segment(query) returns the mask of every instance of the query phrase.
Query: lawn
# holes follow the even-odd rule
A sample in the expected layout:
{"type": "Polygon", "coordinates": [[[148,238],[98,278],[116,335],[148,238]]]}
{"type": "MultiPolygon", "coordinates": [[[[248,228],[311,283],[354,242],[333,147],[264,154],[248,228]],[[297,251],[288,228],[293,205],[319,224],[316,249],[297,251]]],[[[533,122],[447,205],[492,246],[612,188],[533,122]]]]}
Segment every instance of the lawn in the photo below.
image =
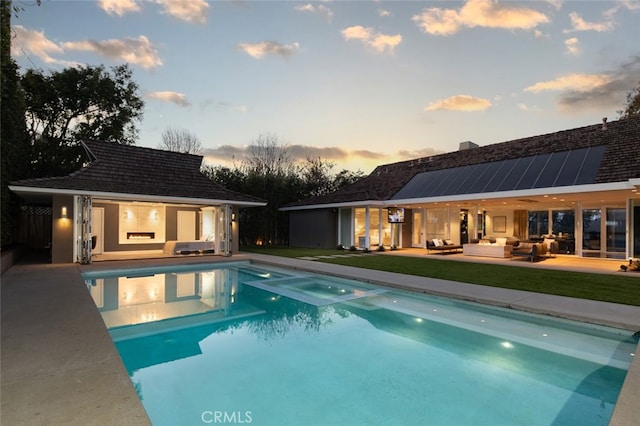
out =
{"type": "MultiPolygon", "coordinates": [[[[318,261],[349,266],[407,274],[489,286],[609,302],[640,306],[640,277],[623,274],[610,275],[539,269],[511,266],[463,262],[456,262],[455,267],[451,267],[452,261],[436,259],[400,256],[380,256],[371,254],[359,256],[342,258],[319,259],[318,261]]],[[[294,258],[337,254],[338,250],[322,249],[312,249],[268,246],[264,247],[243,247],[241,251],[294,258]]]]}

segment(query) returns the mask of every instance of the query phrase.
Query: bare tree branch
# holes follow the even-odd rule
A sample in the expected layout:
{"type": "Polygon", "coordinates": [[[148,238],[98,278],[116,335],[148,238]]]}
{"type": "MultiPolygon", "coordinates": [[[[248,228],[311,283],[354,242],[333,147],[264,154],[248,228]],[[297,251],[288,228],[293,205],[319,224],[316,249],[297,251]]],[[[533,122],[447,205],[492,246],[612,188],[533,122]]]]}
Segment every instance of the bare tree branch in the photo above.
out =
{"type": "Polygon", "coordinates": [[[162,132],[162,140],[159,146],[160,149],[177,152],[195,154],[202,154],[202,146],[199,138],[194,134],[185,129],[176,129],[171,127],[162,132]]]}

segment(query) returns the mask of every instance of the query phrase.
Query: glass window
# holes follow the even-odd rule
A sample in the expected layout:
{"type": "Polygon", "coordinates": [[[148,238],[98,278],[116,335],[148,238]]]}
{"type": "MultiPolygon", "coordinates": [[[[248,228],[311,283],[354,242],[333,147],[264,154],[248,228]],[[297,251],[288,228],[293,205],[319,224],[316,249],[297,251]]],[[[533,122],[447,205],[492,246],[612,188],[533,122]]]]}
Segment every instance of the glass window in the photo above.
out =
{"type": "Polygon", "coordinates": [[[607,253],[607,257],[614,258],[624,258],[626,247],[626,210],[623,208],[610,208],[606,210],[606,222],[607,244],[606,249],[607,253]]]}
{"type": "Polygon", "coordinates": [[[552,233],[557,236],[573,236],[575,228],[575,214],[574,210],[554,210],[552,213],[552,233]]]}
{"type": "Polygon", "coordinates": [[[529,211],[528,228],[528,234],[529,238],[539,238],[543,235],[549,233],[549,217],[548,211],[529,211]]]}
{"type": "Polygon", "coordinates": [[[441,239],[448,238],[446,234],[446,225],[447,213],[446,209],[428,209],[427,212],[427,224],[426,226],[427,238],[437,238],[441,239]]]}
{"type": "MultiPolygon", "coordinates": [[[[384,209],[380,209],[382,221],[382,238],[381,245],[390,247],[392,244],[392,226],[388,220],[389,216],[388,215],[388,211],[385,207],[384,209]]],[[[394,225],[399,229],[402,225],[400,224],[394,225]]]]}
{"type": "Polygon", "coordinates": [[[355,208],[354,211],[354,239],[356,247],[365,248],[366,242],[366,208],[355,208]]]}
{"type": "Polygon", "coordinates": [[[369,228],[370,246],[372,247],[376,247],[380,245],[380,215],[381,209],[377,208],[370,208],[370,230],[369,228]]]}
{"type": "Polygon", "coordinates": [[[594,252],[600,252],[601,246],[601,209],[585,209],[583,212],[583,240],[582,242],[584,251],[590,251],[593,253],[585,253],[585,256],[594,255],[594,252]]]}
{"type": "Polygon", "coordinates": [[[573,254],[575,253],[575,238],[574,234],[575,230],[575,210],[554,210],[552,213],[552,232],[556,237],[558,244],[558,249],[560,253],[573,254]]]}

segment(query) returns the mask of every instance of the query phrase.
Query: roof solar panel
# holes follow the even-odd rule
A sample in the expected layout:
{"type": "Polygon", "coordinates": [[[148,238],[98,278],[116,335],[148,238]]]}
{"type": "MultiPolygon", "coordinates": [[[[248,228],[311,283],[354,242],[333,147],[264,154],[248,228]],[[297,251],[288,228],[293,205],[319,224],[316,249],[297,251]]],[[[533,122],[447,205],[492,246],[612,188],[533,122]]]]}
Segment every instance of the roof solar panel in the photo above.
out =
{"type": "Polygon", "coordinates": [[[574,185],[578,177],[586,156],[588,150],[573,150],[568,153],[564,166],[559,172],[554,186],[567,186],[574,185]]]}
{"type": "Polygon", "coordinates": [[[606,146],[595,147],[559,152],[466,166],[420,173],[413,177],[392,199],[425,198],[443,196],[531,189],[594,183],[606,146]]]}
{"type": "Polygon", "coordinates": [[[518,190],[531,189],[535,187],[535,184],[543,170],[551,154],[543,154],[533,157],[529,157],[530,160],[526,170],[522,175],[515,188],[514,189],[518,190]]]}
{"type": "Polygon", "coordinates": [[[468,185],[468,193],[481,193],[487,185],[491,180],[499,168],[500,164],[493,162],[480,165],[477,172],[474,176],[474,178],[470,185],[468,185]]]}
{"type": "Polygon", "coordinates": [[[434,178],[428,185],[427,190],[432,196],[436,196],[440,194],[445,193],[447,188],[450,184],[451,177],[460,173],[455,169],[444,169],[446,170],[441,170],[434,174],[434,178]]]}
{"type": "Polygon", "coordinates": [[[453,169],[448,169],[452,172],[447,175],[445,180],[443,180],[442,184],[439,188],[440,193],[446,194],[456,190],[453,188],[458,188],[460,181],[466,179],[466,174],[460,172],[457,167],[453,169]]]}
{"type": "Polygon", "coordinates": [[[509,162],[511,160],[499,161],[496,168],[495,166],[495,171],[483,189],[482,192],[495,192],[503,180],[506,173],[510,171],[513,166],[513,162],[509,162]]]}
{"type": "Polygon", "coordinates": [[[587,148],[587,152],[584,161],[574,184],[577,185],[593,183],[600,167],[601,162],[607,147],[605,146],[599,146],[597,147],[587,148]]]}
{"type": "Polygon", "coordinates": [[[519,159],[507,160],[514,163],[509,171],[504,177],[502,181],[496,190],[497,191],[502,191],[515,190],[520,179],[522,175],[527,169],[530,162],[530,158],[517,158],[519,159]]]}
{"type": "Polygon", "coordinates": [[[569,153],[568,151],[551,154],[534,185],[535,188],[540,188],[553,187],[561,170],[562,170],[569,153]]]}

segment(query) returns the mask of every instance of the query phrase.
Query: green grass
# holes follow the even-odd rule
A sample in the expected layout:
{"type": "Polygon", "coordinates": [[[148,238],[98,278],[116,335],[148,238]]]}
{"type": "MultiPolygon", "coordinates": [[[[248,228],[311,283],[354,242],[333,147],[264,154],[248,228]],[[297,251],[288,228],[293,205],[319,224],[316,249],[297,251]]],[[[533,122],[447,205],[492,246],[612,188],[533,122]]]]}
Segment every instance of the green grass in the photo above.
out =
{"type": "MultiPolygon", "coordinates": [[[[623,274],[608,275],[488,264],[403,256],[378,256],[370,254],[359,256],[343,258],[319,259],[318,261],[335,264],[442,279],[446,280],[541,293],[640,306],[640,277],[623,274]]],[[[338,250],[322,249],[311,249],[269,246],[265,247],[243,247],[242,251],[294,258],[308,256],[316,256],[338,254],[338,250]]]]}

